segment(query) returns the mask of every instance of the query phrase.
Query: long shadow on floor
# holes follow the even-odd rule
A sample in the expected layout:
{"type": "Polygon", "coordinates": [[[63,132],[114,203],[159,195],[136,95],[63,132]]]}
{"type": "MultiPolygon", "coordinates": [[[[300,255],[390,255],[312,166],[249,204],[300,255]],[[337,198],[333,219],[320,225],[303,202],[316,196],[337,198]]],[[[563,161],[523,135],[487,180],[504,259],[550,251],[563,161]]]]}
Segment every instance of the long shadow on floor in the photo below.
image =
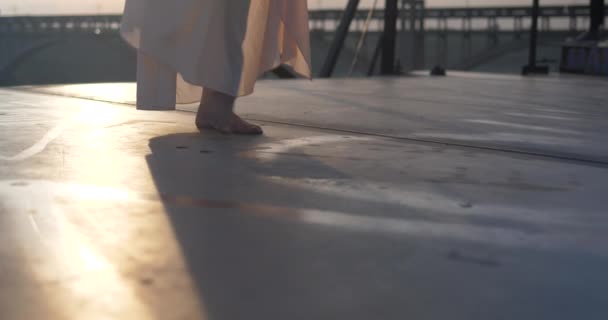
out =
{"type": "Polygon", "coordinates": [[[270,163],[258,159],[253,153],[264,149],[263,145],[269,142],[268,138],[235,138],[194,134],[174,134],[150,140],[151,153],[147,161],[186,263],[199,294],[199,299],[210,319],[371,319],[379,316],[384,319],[401,319],[401,295],[395,293],[394,278],[401,267],[398,259],[406,259],[411,253],[407,246],[391,237],[349,232],[345,229],[302,223],[300,206],[315,208],[323,205],[319,201],[346,202],[344,199],[324,197],[311,198],[311,193],[272,183],[259,177],[307,177],[344,178],[346,174],[304,155],[279,157],[270,163]],[[377,261],[395,261],[394,265],[380,265],[377,261]]]}

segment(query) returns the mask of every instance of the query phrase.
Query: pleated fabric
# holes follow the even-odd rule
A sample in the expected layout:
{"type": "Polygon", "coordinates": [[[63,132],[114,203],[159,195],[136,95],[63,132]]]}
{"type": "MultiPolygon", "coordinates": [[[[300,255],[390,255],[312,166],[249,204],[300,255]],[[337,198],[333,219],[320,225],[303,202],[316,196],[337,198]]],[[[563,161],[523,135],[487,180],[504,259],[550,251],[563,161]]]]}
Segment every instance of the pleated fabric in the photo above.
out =
{"type": "Polygon", "coordinates": [[[126,41],[138,50],[139,69],[146,67],[145,72],[138,70],[138,79],[148,91],[166,90],[171,95],[174,91],[176,103],[190,103],[199,101],[204,87],[234,96],[244,96],[252,93],[257,79],[266,72],[283,64],[301,77],[310,78],[311,74],[307,0],[126,0],[124,15],[121,27],[121,34],[126,41]],[[158,83],[159,69],[165,77],[177,76],[173,88],[156,88],[154,83],[158,83]]]}

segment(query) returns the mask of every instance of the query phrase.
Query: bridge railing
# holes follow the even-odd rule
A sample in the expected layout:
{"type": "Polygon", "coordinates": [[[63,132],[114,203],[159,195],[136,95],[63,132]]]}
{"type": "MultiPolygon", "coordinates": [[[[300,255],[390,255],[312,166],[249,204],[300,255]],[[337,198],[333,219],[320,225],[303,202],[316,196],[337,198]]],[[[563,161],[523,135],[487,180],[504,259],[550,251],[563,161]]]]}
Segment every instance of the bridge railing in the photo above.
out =
{"type": "Polygon", "coordinates": [[[51,33],[95,33],[97,34],[111,32],[117,32],[119,28],[122,17],[119,15],[92,15],[88,16],[26,16],[0,17],[0,33],[6,34],[15,33],[42,33],[46,34],[51,33]]]}
{"type": "MultiPolygon", "coordinates": [[[[474,29],[487,30],[498,26],[498,20],[506,21],[511,20],[513,24],[500,24],[518,32],[524,28],[524,21],[530,19],[532,15],[532,7],[485,7],[465,8],[455,7],[453,8],[426,8],[422,10],[418,10],[414,13],[407,9],[400,10],[400,17],[407,19],[415,13],[416,18],[425,20],[426,30],[441,29],[448,29],[458,31],[465,29],[474,29]]],[[[583,25],[579,22],[588,18],[590,12],[588,6],[546,6],[540,8],[541,27],[546,30],[565,30],[574,31],[583,25]],[[552,20],[559,20],[566,22],[554,24],[552,20]]],[[[320,10],[311,12],[311,27],[315,30],[333,30],[342,15],[342,10],[320,10]]],[[[352,30],[357,31],[361,29],[365,20],[368,16],[367,10],[359,10],[353,19],[352,30]]],[[[383,13],[380,9],[372,14],[372,24],[380,28],[384,19],[383,13]]]]}
{"type": "MultiPolygon", "coordinates": [[[[64,33],[73,32],[96,33],[118,32],[121,20],[121,15],[90,15],[88,16],[26,16],[0,17],[0,34],[21,33],[64,33]]],[[[428,29],[454,29],[459,30],[473,28],[476,24],[470,21],[487,21],[487,24],[479,24],[481,29],[487,30],[497,26],[497,19],[513,19],[513,29],[518,31],[524,28],[523,20],[532,16],[532,9],[528,7],[510,7],[456,8],[428,8],[414,12],[420,18],[424,18],[428,29]],[[437,21],[436,25],[430,24],[433,20],[437,21]],[[457,22],[463,23],[448,23],[448,21],[457,22]]],[[[541,25],[544,29],[557,28],[551,24],[551,19],[556,18],[569,20],[564,29],[572,31],[576,30],[580,24],[578,20],[585,19],[589,14],[589,8],[585,6],[547,6],[540,9],[541,25]]],[[[343,13],[343,10],[311,10],[310,15],[310,25],[313,30],[333,31],[343,13]]],[[[351,30],[358,31],[363,27],[363,23],[368,16],[368,11],[363,9],[358,11],[355,15],[351,30]]],[[[384,18],[382,11],[376,11],[371,18],[379,28],[384,18]]],[[[400,13],[400,17],[409,18],[414,13],[404,8],[400,13]]]]}
{"type": "MultiPolygon", "coordinates": [[[[499,18],[502,17],[530,17],[532,14],[532,9],[529,7],[474,7],[462,8],[458,7],[448,8],[435,8],[431,7],[424,10],[424,16],[432,18],[437,18],[442,17],[453,18],[474,17],[472,18],[495,17],[499,18]]],[[[543,16],[560,17],[585,16],[589,15],[589,6],[546,6],[541,8],[540,15],[543,16]]],[[[342,15],[342,10],[314,10],[310,12],[310,20],[324,20],[337,19],[342,15]]],[[[364,10],[359,10],[354,19],[363,19],[367,18],[368,13],[364,10]]],[[[373,19],[382,19],[383,15],[382,11],[376,11],[373,15],[373,19]]],[[[403,9],[402,12],[407,13],[409,9],[403,9]]]]}

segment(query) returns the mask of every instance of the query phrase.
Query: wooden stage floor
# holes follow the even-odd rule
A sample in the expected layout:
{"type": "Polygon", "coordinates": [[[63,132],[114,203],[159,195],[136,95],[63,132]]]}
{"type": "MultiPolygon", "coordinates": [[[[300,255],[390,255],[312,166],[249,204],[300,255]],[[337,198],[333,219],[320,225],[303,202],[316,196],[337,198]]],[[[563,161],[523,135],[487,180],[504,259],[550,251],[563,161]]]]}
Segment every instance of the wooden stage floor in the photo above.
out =
{"type": "Polygon", "coordinates": [[[444,78],[416,77],[301,81],[260,81],[255,95],[239,100],[238,112],[264,126],[266,134],[260,137],[230,137],[193,129],[193,105],[180,106],[180,112],[146,112],[133,109],[134,84],[95,84],[0,88],[0,319],[7,319],[351,319],[607,319],[608,305],[608,81],[600,78],[566,77],[528,78],[506,76],[454,73],[444,78]]]}

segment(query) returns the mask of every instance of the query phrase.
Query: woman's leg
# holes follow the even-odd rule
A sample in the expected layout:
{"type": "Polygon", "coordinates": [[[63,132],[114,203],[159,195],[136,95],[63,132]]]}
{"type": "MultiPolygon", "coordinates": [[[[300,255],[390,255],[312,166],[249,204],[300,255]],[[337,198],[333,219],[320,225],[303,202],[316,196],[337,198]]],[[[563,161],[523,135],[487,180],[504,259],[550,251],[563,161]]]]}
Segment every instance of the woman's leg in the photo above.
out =
{"type": "Polygon", "coordinates": [[[226,134],[242,134],[255,135],[263,133],[261,127],[247,122],[234,113],[235,97],[216,91],[209,89],[204,89],[196,119],[196,124],[199,129],[213,129],[226,134]]]}

